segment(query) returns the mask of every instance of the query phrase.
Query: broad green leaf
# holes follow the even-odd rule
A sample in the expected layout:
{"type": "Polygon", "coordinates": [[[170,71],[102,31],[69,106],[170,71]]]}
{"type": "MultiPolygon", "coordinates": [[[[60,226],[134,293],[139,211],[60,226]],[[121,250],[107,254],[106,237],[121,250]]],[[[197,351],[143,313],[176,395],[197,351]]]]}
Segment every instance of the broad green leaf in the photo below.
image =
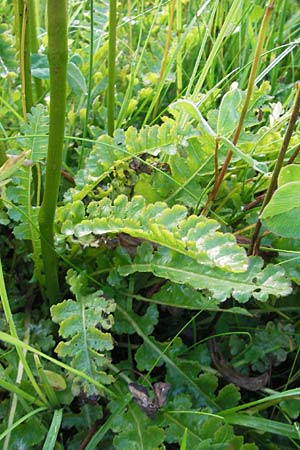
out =
{"type": "Polygon", "coordinates": [[[281,169],[278,179],[278,186],[280,187],[284,185],[285,184],[292,182],[300,182],[300,166],[295,164],[291,164],[291,165],[286,166],[281,169]]]}
{"type": "Polygon", "coordinates": [[[68,82],[71,88],[74,92],[76,94],[86,94],[87,92],[87,88],[85,79],[81,71],[77,65],[73,62],[69,62],[68,65],[67,72],[67,76],[68,82]]]}
{"type": "Polygon", "coordinates": [[[5,162],[0,168],[0,186],[6,184],[14,173],[19,170],[20,166],[24,163],[25,156],[28,155],[28,151],[24,152],[17,156],[8,156],[8,158],[5,162]]]}
{"type": "Polygon", "coordinates": [[[239,403],[241,399],[241,395],[238,388],[234,385],[232,384],[228,384],[220,390],[216,399],[216,401],[220,407],[226,409],[226,408],[230,408],[235,406],[239,403]]]}
{"type": "Polygon", "coordinates": [[[138,420],[136,424],[136,429],[125,429],[117,435],[114,439],[114,448],[117,450],[122,450],[126,449],[135,450],[152,450],[159,447],[163,442],[165,438],[165,434],[163,429],[156,426],[149,426],[145,428],[141,428],[141,424],[138,420]]]}
{"type": "MultiPolygon", "coordinates": [[[[112,314],[115,310],[115,303],[111,300],[103,298],[101,291],[92,292],[87,286],[86,279],[83,274],[76,276],[74,270],[69,270],[68,275],[68,280],[72,289],[78,300],[64,300],[63,302],[51,307],[51,312],[53,321],[59,324],[59,334],[65,340],[59,342],[55,350],[60,358],[65,358],[70,362],[72,366],[105,384],[111,383],[111,377],[105,374],[104,370],[107,363],[107,352],[113,348],[112,336],[107,332],[111,327],[113,323],[113,318],[112,314]]],[[[96,393],[95,388],[85,382],[79,381],[78,377],[73,380],[73,388],[76,392],[82,388],[89,393],[96,393]]]]}
{"type": "Polygon", "coordinates": [[[152,296],[152,301],[156,302],[160,304],[167,305],[172,307],[188,309],[205,310],[214,310],[219,307],[219,302],[207,294],[208,293],[198,291],[190,286],[189,285],[179,284],[168,282],[163,285],[159,290],[159,291],[152,296]]]}
{"type": "Polygon", "coordinates": [[[218,231],[219,225],[216,221],[200,216],[188,216],[188,211],[184,206],[176,205],[169,209],[165,203],[159,202],[152,204],[146,205],[144,197],[136,196],[130,202],[123,194],[115,199],[114,204],[106,198],[98,202],[91,202],[87,208],[86,218],[82,218],[82,210],[77,202],[67,205],[61,209],[58,218],[62,225],[62,233],[68,236],[73,236],[85,245],[92,245],[96,237],[108,233],[125,233],[136,238],[147,240],[168,248],[176,253],[190,257],[198,264],[214,267],[219,267],[225,271],[238,272],[245,272],[249,264],[244,250],[237,244],[233,235],[218,231]],[[74,217],[74,209],[80,212],[81,217],[74,217]]]}
{"type": "Polygon", "coordinates": [[[169,106],[171,111],[174,109],[187,114],[193,118],[198,123],[201,130],[206,136],[209,136],[214,139],[217,137],[216,133],[210,126],[206,120],[205,120],[196,104],[192,101],[187,99],[176,100],[178,101],[169,106]]]}
{"type": "Polygon", "coordinates": [[[204,373],[199,376],[197,381],[200,387],[205,393],[211,397],[215,397],[215,391],[217,390],[218,384],[218,378],[214,375],[210,373],[204,373]]]}
{"type": "Polygon", "coordinates": [[[47,55],[43,54],[38,54],[36,53],[31,55],[31,73],[33,77],[40,79],[47,79],[50,77],[49,64],[47,55]]]}
{"type": "MultiPolygon", "coordinates": [[[[143,315],[139,315],[131,311],[131,315],[134,320],[138,321],[139,325],[145,334],[150,335],[153,331],[155,326],[158,322],[158,307],[154,304],[150,304],[143,315]]],[[[113,329],[118,334],[131,334],[135,333],[135,330],[128,321],[124,320],[117,310],[115,313],[115,323],[113,329]]],[[[125,302],[121,300],[123,299],[119,299],[117,303],[121,305],[125,302]]]]}
{"type": "Polygon", "coordinates": [[[295,420],[298,419],[300,412],[300,400],[299,398],[295,398],[295,399],[284,400],[281,402],[280,403],[280,408],[286,413],[293,419],[295,420]]]}
{"type": "Polygon", "coordinates": [[[291,238],[300,238],[300,181],[294,181],[282,185],[282,186],[277,189],[272,198],[265,208],[260,218],[264,225],[272,232],[281,236],[291,238]]]}
{"type": "Polygon", "coordinates": [[[265,173],[267,169],[266,165],[257,161],[248,154],[241,150],[229,140],[226,136],[222,135],[218,136],[217,134],[203,117],[196,104],[190,100],[179,100],[169,107],[172,108],[179,109],[179,110],[189,115],[196,120],[201,131],[206,137],[210,142],[214,142],[217,137],[224,144],[232,151],[235,156],[244,161],[251,167],[260,172],[265,173]]]}
{"type": "Polygon", "coordinates": [[[244,95],[243,91],[236,87],[232,87],[230,91],[225,94],[222,99],[219,109],[217,127],[217,134],[221,136],[229,136],[235,129],[237,127],[240,116],[240,112],[243,105],[244,99],[244,95]]]}
{"type": "Polygon", "coordinates": [[[56,372],[48,370],[44,370],[44,373],[49,383],[54,390],[61,391],[65,390],[67,387],[67,385],[64,377],[60,374],[56,372]]]}
{"type": "Polygon", "coordinates": [[[41,420],[36,417],[32,417],[24,423],[22,423],[17,427],[15,428],[10,437],[10,449],[28,449],[37,446],[41,448],[40,446],[43,440],[47,430],[41,420]]]}
{"type": "MultiPolygon", "coordinates": [[[[76,189],[71,189],[68,195],[73,195],[76,199],[85,197],[97,185],[120,165],[120,161],[127,161],[133,158],[139,158],[138,154],[148,153],[153,156],[162,155],[174,155],[177,151],[179,145],[186,145],[186,138],[190,136],[190,129],[180,130],[176,122],[169,119],[161,125],[147,126],[140,131],[133,127],[129,127],[125,132],[122,130],[116,130],[114,138],[105,135],[99,137],[97,141],[91,141],[93,148],[85,160],[85,167],[79,171],[75,178],[76,185],[76,189]]],[[[179,185],[166,173],[161,170],[164,180],[169,180],[174,186],[179,185]]],[[[148,164],[142,159],[136,159],[143,164],[148,164]]]]}
{"type": "Polygon", "coordinates": [[[250,263],[246,272],[242,273],[227,272],[215,267],[210,267],[206,265],[197,263],[194,259],[178,253],[175,253],[166,248],[160,248],[155,252],[152,251],[152,247],[148,244],[143,243],[138,249],[136,257],[131,264],[118,267],[121,275],[128,275],[135,272],[151,272],[159,277],[166,278],[174,282],[188,284],[197,289],[205,289],[209,290],[214,298],[223,301],[231,296],[241,303],[247,302],[251,296],[261,301],[267,301],[270,295],[277,297],[288,295],[291,291],[291,286],[289,281],[285,278],[283,270],[275,266],[269,265],[262,270],[263,263],[262,259],[255,257],[250,259],[250,263]]]}
{"type": "MultiPolygon", "coordinates": [[[[163,362],[162,360],[157,363],[157,351],[145,343],[144,343],[140,345],[135,354],[135,360],[137,364],[137,367],[139,371],[146,371],[150,370],[153,366],[158,367],[162,366],[163,362]]],[[[157,342],[155,342],[155,345],[159,347],[163,352],[165,345],[157,342]]]]}

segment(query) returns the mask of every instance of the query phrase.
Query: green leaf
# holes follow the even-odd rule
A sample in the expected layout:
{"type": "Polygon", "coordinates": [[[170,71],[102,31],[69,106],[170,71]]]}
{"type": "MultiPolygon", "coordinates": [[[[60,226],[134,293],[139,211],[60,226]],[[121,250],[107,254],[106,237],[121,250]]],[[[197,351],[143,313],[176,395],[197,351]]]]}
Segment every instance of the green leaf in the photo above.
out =
{"type": "MultiPolygon", "coordinates": [[[[204,135],[210,142],[214,142],[217,137],[217,134],[203,117],[196,104],[190,100],[179,100],[173,104],[170,108],[177,109],[189,115],[196,120],[201,131],[204,135]]],[[[260,172],[265,173],[267,169],[266,165],[255,160],[250,155],[243,152],[235,145],[225,136],[219,136],[219,140],[228,147],[232,151],[235,156],[244,161],[251,167],[260,172]]],[[[225,127],[224,123],[222,126],[225,127]]]]}
{"type": "Polygon", "coordinates": [[[22,423],[15,429],[11,435],[10,440],[10,444],[9,448],[14,449],[27,449],[31,448],[35,446],[39,446],[44,438],[46,431],[46,429],[41,420],[34,417],[26,421],[26,423],[22,423]]]}
{"type": "Polygon", "coordinates": [[[219,109],[217,127],[217,134],[224,136],[232,134],[236,127],[238,123],[240,116],[240,112],[244,102],[244,94],[241,90],[236,87],[232,87],[232,89],[223,96],[219,109]]]}
{"type": "MultiPolygon", "coordinates": [[[[168,282],[163,285],[159,290],[159,291],[152,296],[152,300],[160,304],[167,305],[173,307],[179,308],[201,310],[201,309],[206,310],[210,309],[214,310],[219,306],[219,302],[204,292],[198,291],[190,286],[189,285],[179,284],[168,282]]],[[[245,313],[249,314],[248,312],[245,313]]]]}
{"type": "Polygon", "coordinates": [[[7,160],[5,162],[0,168],[0,186],[2,186],[8,182],[13,174],[20,169],[20,167],[24,162],[24,160],[28,152],[24,152],[17,156],[8,156],[7,160]]]}
{"type": "Polygon", "coordinates": [[[243,272],[247,271],[248,261],[244,249],[237,244],[233,235],[217,231],[220,226],[216,221],[200,216],[193,215],[188,217],[188,211],[184,206],[176,205],[169,209],[165,203],[159,202],[152,204],[146,205],[143,197],[135,196],[130,203],[123,194],[115,199],[114,204],[106,198],[98,202],[91,202],[87,208],[87,218],[75,217],[73,210],[79,210],[77,202],[67,205],[61,209],[58,219],[62,224],[62,233],[76,238],[85,245],[92,245],[97,236],[109,233],[126,233],[137,238],[145,239],[168,248],[180,254],[192,258],[199,264],[213,267],[215,266],[233,272],[243,272]]]}
{"type": "Polygon", "coordinates": [[[262,259],[257,257],[250,258],[250,263],[246,272],[242,273],[236,273],[224,271],[216,267],[210,267],[203,264],[199,264],[192,258],[173,252],[166,248],[159,248],[155,253],[149,244],[144,243],[138,248],[136,257],[130,265],[120,266],[118,270],[120,274],[124,276],[136,272],[151,272],[157,276],[162,278],[166,278],[177,283],[186,283],[197,289],[208,289],[214,298],[220,301],[232,296],[239,302],[243,303],[249,300],[251,296],[261,301],[266,301],[270,295],[279,296],[283,296],[288,295],[291,291],[291,286],[289,281],[285,278],[283,269],[270,265],[262,269],[263,263],[262,259]]]}
{"type": "Polygon", "coordinates": [[[214,397],[214,394],[218,386],[218,380],[216,376],[212,374],[207,373],[205,374],[201,374],[198,379],[198,383],[200,387],[203,391],[204,392],[211,397],[214,397]]]}
{"type": "Polygon", "coordinates": [[[284,401],[280,402],[280,406],[284,412],[288,414],[289,416],[290,417],[295,420],[299,417],[300,411],[300,399],[294,398],[296,399],[282,400],[284,401]]]}
{"type": "Polygon", "coordinates": [[[241,395],[238,389],[235,385],[231,384],[228,384],[223,388],[219,391],[216,401],[221,408],[225,409],[227,408],[231,408],[237,405],[241,399],[241,395]]]}
{"type": "Polygon", "coordinates": [[[32,54],[31,57],[31,73],[33,77],[40,79],[49,79],[50,76],[48,59],[47,55],[41,54],[32,54]]]}
{"type": "MultiPolygon", "coordinates": [[[[144,343],[140,345],[135,354],[135,358],[137,365],[137,367],[139,371],[150,370],[153,365],[157,367],[161,366],[164,362],[162,360],[157,363],[157,351],[155,350],[150,346],[148,344],[144,342],[144,343]]],[[[155,341],[149,337],[149,338],[157,347],[161,348],[161,352],[165,346],[164,346],[157,342],[153,342],[155,341]]]]}
{"type": "MultiPolygon", "coordinates": [[[[75,178],[76,188],[69,191],[68,195],[71,195],[76,199],[83,199],[97,185],[114,170],[119,165],[121,161],[126,161],[145,153],[155,156],[162,155],[174,155],[177,151],[178,145],[186,145],[186,138],[190,136],[190,130],[180,130],[176,122],[170,119],[161,125],[147,126],[138,131],[132,126],[125,132],[122,130],[116,130],[114,138],[105,135],[100,137],[94,143],[93,148],[85,160],[85,167],[77,173],[75,178]]],[[[160,171],[165,180],[171,182],[173,186],[177,184],[166,172],[160,171]]],[[[147,164],[143,159],[139,159],[140,163],[147,164]]]]}
{"type": "Polygon", "coordinates": [[[300,182],[300,166],[295,164],[291,164],[291,165],[286,166],[281,169],[278,179],[278,186],[280,187],[284,185],[285,184],[292,182],[300,182]]]}
{"type": "Polygon", "coordinates": [[[260,218],[264,225],[272,232],[281,236],[295,239],[300,238],[300,181],[294,181],[282,185],[274,194],[271,200],[265,208],[260,218]]]}
{"type": "MultiPolygon", "coordinates": [[[[66,300],[58,304],[51,307],[51,312],[53,321],[59,324],[59,334],[66,340],[59,342],[55,350],[60,358],[67,358],[71,365],[78,370],[82,371],[106,385],[111,382],[111,377],[105,374],[104,370],[107,364],[107,354],[113,347],[112,337],[106,330],[110,329],[113,323],[113,318],[112,314],[115,310],[115,305],[114,301],[103,297],[101,291],[94,292],[88,289],[86,279],[84,274],[77,275],[73,270],[69,270],[67,278],[72,290],[77,297],[77,301],[71,300],[66,300]]],[[[78,394],[78,389],[82,388],[89,394],[96,393],[95,388],[80,380],[76,377],[73,381],[73,388],[78,394]]]]}
{"type": "MultiPolygon", "coordinates": [[[[14,175],[12,182],[6,189],[3,196],[17,207],[8,206],[8,214],[17,224],[14,228],[14,233],[17,238],[21,240],[31,240],[33,249],[34,271],[34,277],[42,283],[42,271],[40,238],[38,230],[38,220],[39,206],[34,205],[32,199],[34,190],[33,187],[33,178],[32,167],[33,163],[37,164],[43,160],[46,156],[48,139],[46,135],[48,132],[48,113],[45,105],[38,105],[30,110],[32,111],[27,116],[29,121],[21,123],[21,128],[24,138],[18,138],[19,144],[27,153],[29,161],[30,159],[32,164],[20,166],[18,171],[14,175]]],[[[40,170],[38,166],[37,171],[40,170]]]]}
{"type": "MultiPolygon", "coordinates": [[[[139,325],[143,331],[146,335],[152,334],[154,328],[158,321],[158,310],[156,304],[150,304],[143,315],[139,315],[131,311],[131,315],[134,320],[138,321],[139,325]]],[[[123,316],[117,310],[115,314],[115,318],[114,331],[118,334],[131,334],[135,333],[135,330],[128,321],[124,320],[123,316]]],[[[124,303],[121,298],[119,301],[118,299],[118,304],[122,305],[124,303]]]]}
{"type": "Polygon", "coordinates": [[[44,160],[47,154],[48,139],[47,134],[48,134],[49,120],[48,110],[45,105],[39,104],[35,107],[32,107],[31,112],[27,114],[28,121],[21,123],[21,130],[25,138],[20,138],[19,141],[20,146],[25,150],[30,150],[29,157],[34,163],[44,160]]]}
{"type": "Polygon", "coordinates": [[[156,448],[163,443],[165,436],[164,430],[156,426],[141,427],[141,424],[138,420],[136,424],[136,429],[125,429],[115,437],[113,442],[115,450],[125,450],[123,449],[138,450],[142,449],[145,450],[152,450],[156,448]]]}
{"type": "Polygon", "coordinates": [[[76,95],[77,94],[87,94],[87,88],[85,79],[81,71],[78,66],[74,63],[69,61],[67,69],[67,77],[69,85],[76,95]]]}

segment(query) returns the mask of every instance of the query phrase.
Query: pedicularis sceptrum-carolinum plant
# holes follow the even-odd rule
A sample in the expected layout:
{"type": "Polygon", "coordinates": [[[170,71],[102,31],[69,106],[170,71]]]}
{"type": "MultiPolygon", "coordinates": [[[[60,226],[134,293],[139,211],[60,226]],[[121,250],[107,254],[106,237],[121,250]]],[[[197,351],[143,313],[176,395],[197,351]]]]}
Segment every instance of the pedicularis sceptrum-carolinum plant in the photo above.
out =
{"type": "Polygon", "coordinates": [[[299,246],[299,134],[298,39],[299,19],[295,1],[265,2],[172,1],[24,1],[15,1],[13,9],[4,1],[0,38],[1,59],[0,182],[1,192],[0,329],[0,436],[1,448],[160,450],[263,449],[299,448],[298,418],[300,413],[298,381],[299,311],[297,298],[300,281],[299,246]]]}

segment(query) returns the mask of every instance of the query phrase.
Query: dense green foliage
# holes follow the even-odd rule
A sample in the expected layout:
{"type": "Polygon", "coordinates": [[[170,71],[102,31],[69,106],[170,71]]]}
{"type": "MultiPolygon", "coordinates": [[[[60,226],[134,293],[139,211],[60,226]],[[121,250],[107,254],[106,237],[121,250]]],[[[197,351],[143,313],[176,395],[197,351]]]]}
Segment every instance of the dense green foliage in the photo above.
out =
{"type": "Polygon", "coordinates": [[[296,0],[247,2],[210,0],[96,1],[20,1],[4,3],[0,26],[1,109],[0,118],[1,256],[0,265],[0,447],[4,449],[203,450],[275,450],[300,448],[299,416],[300,412],[299,368],[300,201],[299,134],[298,37],[300,13],[296,0]],[[68,2],[68,25],[64,12],[68,2]]]}

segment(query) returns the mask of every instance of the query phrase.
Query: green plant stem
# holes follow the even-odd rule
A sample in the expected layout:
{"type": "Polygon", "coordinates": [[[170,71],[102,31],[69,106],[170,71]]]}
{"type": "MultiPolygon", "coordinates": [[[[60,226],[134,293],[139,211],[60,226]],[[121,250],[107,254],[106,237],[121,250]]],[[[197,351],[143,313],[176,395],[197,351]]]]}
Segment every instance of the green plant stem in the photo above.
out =
{"type": "Polygon", "coordinates": [[[107,100],[107,129],[108,135],[113,136],[114,130],[114,118],[115,96],[115,69],[116,47],[116,26],[117,4],[116,0],[110,0],[109,5],[109,42],[108,65],[108,77],[107,100]]]}
{"type": "MultiPolygon", "coordinates": [[[[172,33],[174,15],[175,5],[175,0],[172,0],[170,7],[169,17],[168,24],[168,28],[165,46],[163,57],[162,59],[158,83],[161,83],[166,66],[167,59],[169,51],[171,36],[171,31],[172,33]]],[[[158,97],[154,108],[152,118],[155,119],[157,112],[159,104],[159,100],[160,98],[158,97]]]]}
{"type": "MultiPolygon", "coordinates": [[[[93,0],[90,0],[90,33],[89,56],[89,65],[88,84],[88,88],[86,106],[86,110],[84,126],[83,135],[83,140],[87,135],[87,129],[88,123],[91,104],[90,105],[91,99],[92,82],[93,68],[94,44],[94,4],[93,0]]],[[[81,169],[83,162],[85,158],[84,143],[81,148],[79,163],[79,169],[81,169]]]]}
{"type": "Polygon", "coordinates": [[[19,18],[20,40],[20,66],[21,80],[22,102],[22,107],[24,119],[26,120],[28,111],[29,112],[33,104],[32,95],[31,71],[30,58],[30,38],[29,15],[29,4],[28,0],[19,0],[18,6],[19,18]]]}
{"type": "MultiPolygon", "coordinates": [[[[24,332],[23,342],[29,345],[30,339],[30,333],[31,329],[30,325],[31,317],[31,313],[32,301],[27,304],[25,313],[24,332]]],[[[19,398],[18,393],[14,392],[11,403],[8,419],[8,428],[11,429],[14,419],[16,411],[19,398]]],[[[19,360],[16,381],[16,385],[20,385],[23,376],[24,366],[21,360],[19,360]]],[[[3,446],[3,450],[7,450],[9,448],[9,444],[11,435],[9,432],[6,436],[3,446]]],[[[23,350],[24,358],[26,357],[27,350],[23,350]]]]}
{"type": "Polygon", "coordinates": [[[131,12],[132,7],[131,4],[131,0],[127,0],[127,14],[129,21],[128,20],[129,34],[129,44],[130,54],[133,54],[133,36],[132,29],[131,12]]]}
{"type": "MultiPolygon", "coordinates": [[[[10,333],[12,337],[18,340],[18,337],[16,329],[10,307],[9,302],[7,295],[3,273],[1,258],[0,259],[0,295],[3,309],[5,317],[9,327],[10,333]]],[[[24,353],[20,345],[16,345],[16,349],[17,353],[32,386],[35,390],[37,394],[42,401],[42,403],[46,405],[48,404],[46,399],[38,385],[28,364],[24,353]]]]}
{"type": "Polygon", "coordinates": [[[158,354],[159,358],[172,368],[189,383],[190,387],[201,393],[205,399],[208,405],[214,408],[218,408],[217,403],[212,399],[204,392],[193,381],[188,374],[185,373],[173,360],[157,347],[153,341],[143,332],[139,326],[125,309],[118,305],[117,306],[118,311],[122,314],[126,321],[128,321],[135,330],[138,335],[143,339],[144,343],[148,345],[151,349],[153,351],[158,354]]]}
{"type": "MultiPolygon", "coordinates": [[[[180,48],[177,55],[176,62],[176,73],[177,91],[177,95],[178,97],[181,93],[183,88],[182,75],[182,49],[180,48]]],[[[176,24],[177,42],[179,43],[182,32],[182,2],[181,0],[177,0],[176,3],[176,24]]]]}
{"type": "MultiPolygon", "coordinates": [[[[39,47],[39,43],[37,33],[38,26],[38,22],[37,5],[36,0],[29,0],[29,27],[30,39],[31,53],[38,53],[39,47]]],[[[43,92],[42,79],[34,78],[35,89],[36,93],[36,100],[38,101],[43,98],[43,92]]]]}
{"type": "Polygon", "coordinates": [[[63,150],[66,104],[66,83],[68,52],[67,41],[67,0],[48,0],[48,54],[50,73],[50,113],[49,136],[48,150],[46,168],[46,177],[44,195],[39,215],[39,225],[41,237],[42,254],[46,279],[46,288],[50,304],[58,302],[60,298],[60,294],[58,278],[58,262],[54,247],[54,219],[58,196],[61,173],[63,150]]]}
{"type": "MultiPolygon", "coordinates": [[[[295,127],[295,125],[299,115],[300,103],[300,94],[299,83],[296,83],[295,87],[296,89],[296,96],[288,126],[276,163],[274,168],[269,186],[263,201],[259,215],[261,215],[264,209],[271,199],[273,194],[277,187],[278,177],[281,169],[283,165],[285,155],[287,151],[290,140],[295,127]]],[[[261,222],[258,218],[252,237],[251,242],[249,249],[249,254],[257,254],[259,247],[259,240],[258,238],[261,227],[261,222]]]]}
{"type": "MultiPolygon", "coordinates": [[[[261,25],[259,33],[254,57],[251,69],[247,88],[247,92],[245,100],[238,124],[233,137],[232,142],[235,146],[237,144],[244,121],[249,105],[255,82],[255,78],[257,71],[261,54],[262,54],[263,46],[265,39],[268,25],[275,2],[274,0],[267,4],[264,15],[261,25]]],[[[209,202],[212,202],[215,198],[219,190],[221,184],[227,171],[228,166],[231,160],[233,153],[230,149],[227,154],[224,162],[215,185],[214,189],[209,199],[209,202]]]]}

